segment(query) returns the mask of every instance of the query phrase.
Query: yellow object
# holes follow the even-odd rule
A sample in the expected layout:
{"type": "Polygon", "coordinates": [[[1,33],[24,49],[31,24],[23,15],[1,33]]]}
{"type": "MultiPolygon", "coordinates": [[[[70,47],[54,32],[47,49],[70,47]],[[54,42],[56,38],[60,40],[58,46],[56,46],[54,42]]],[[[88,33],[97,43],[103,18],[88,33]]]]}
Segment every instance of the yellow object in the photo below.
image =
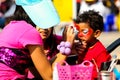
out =
{"type": "Polygon", "coordinates": [[[57,10],[60,17],[60,20],[63,21],[68,22],[72,20],[73,11],[73,7],[72,0],[53,0],[53,2],[55,6],[55,7],[57,10]]]}
{"type": "Polygon", "coordinates": [[[116,17],[116,25],[118,29],[119,32],[120,30],[120,12],[116,17]]]}

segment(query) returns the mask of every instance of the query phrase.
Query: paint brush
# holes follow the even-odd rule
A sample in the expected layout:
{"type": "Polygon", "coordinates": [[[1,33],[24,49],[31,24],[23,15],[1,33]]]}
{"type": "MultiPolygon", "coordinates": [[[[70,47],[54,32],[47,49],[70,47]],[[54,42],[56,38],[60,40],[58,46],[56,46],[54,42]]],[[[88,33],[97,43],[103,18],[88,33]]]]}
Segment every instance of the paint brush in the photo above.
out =
{"type": "Polygon", "coordinates": [[[110,71],[111,72],[116,64],[117,64],[118,60],[119,59],[113,59],[108,69],[108,71],[110,71]]]}
{"type": "Polygon", "coordinates": [[[98,73],[99,73],[99,70],[97,64],[93,58],[92,59],[92,60],[95,66],[98,73]]]}

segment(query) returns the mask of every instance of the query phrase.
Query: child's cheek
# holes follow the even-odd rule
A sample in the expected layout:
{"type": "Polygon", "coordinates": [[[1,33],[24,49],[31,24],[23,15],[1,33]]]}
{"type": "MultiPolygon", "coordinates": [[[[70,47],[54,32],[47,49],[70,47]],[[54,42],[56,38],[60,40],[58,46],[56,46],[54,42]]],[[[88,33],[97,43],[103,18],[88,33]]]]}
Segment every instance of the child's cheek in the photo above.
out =
{"type": "Polygon", "coordinates": [[[87,32],[86,36],[91,36],[93,34],[93,30],[91,29],[89,29],[88,34],[87,32]]]}
{"type": "Polygon", "coordinates": [[[91,36],[93,32],[93,30],[91,29],[89,29],[88,32],[84,33],[85,32],[80,32],[78,33],[78,37],[86,37],[87,38],[91,36]]]}

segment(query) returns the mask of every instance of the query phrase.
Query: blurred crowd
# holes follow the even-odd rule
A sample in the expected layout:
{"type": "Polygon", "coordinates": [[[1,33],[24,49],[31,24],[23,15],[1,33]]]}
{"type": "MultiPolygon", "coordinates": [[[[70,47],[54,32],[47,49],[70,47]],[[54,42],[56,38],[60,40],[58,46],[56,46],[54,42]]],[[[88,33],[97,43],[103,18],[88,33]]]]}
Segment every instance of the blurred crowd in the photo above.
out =
{"type": "Polygon", "coordinates": [[[15,10],[16,4],[15,6],[14,0],[0,0],[0,28],[3,28],[5,26],[5,22],[8,17],[12,16],[15,10]]]}
{"type": "Polygon", "coordinates": [[[93,9],[97,11],[103,16],[104,20],[104,31],[120,31],[120,21],[119,23],[120,17],[120,0],[80,0],[80,6],[79,10],[77,14],[80,14],[84,11],[93,9]]]}
{"type": "MultiPolygon", "coordinates": [[[[93,9],[97,11],[103,16],[104,20],[104,31],[108,32],[109,31],[120,31],[120,21],[119,23],[120,17],[120,0],[76,0],[76,6],[77,4],[76,9],[76,13],[77,11],[76,15],[78,15],[87,10],[89,10],[93,9]]],[[[12,14],[13,16],[14,10],[15,12],[15,7],[14,0],[0,0],[0,27],[1,29],[5,26],[5,22],[8,16],[9,18],[12,14]]]]}

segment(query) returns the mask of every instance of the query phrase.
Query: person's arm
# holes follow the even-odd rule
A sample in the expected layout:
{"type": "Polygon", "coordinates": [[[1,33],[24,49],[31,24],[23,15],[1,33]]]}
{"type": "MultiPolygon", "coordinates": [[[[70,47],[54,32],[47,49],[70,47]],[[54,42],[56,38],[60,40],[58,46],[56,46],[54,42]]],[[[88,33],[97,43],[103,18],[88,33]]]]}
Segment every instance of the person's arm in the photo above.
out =
{"type": "MultiPolygon", "coordinates": [[[[66,41],[67,41],[71,43],[71,47],[72,46],[75,36],[75,35],[73,27],[68,27],[66,31],[66,35],[65,33],[66,37],[66,41]]],[[[57,56],[56,60],[53,62],[52,67],[54,67],[55,63],[59,63],[58,62],[62,64],[61,61],[66,60],[67,56],[68,55],[63,55],[62,53],[58,53],[57,56]]]]}
{"type": "MultiPolygon", "coordinates": [[[[45,57],[44,51],[42,45],[41,47],[39,46],[35,46],[29,45],[27,46],[30,52],[31,57],[35,66],[39,73],[42,77],[44,80],[51,80],[52,78],[52,67],[54,67],[54,65],[56,62],[60,62],[64,60],[66,60],[67,56],[62,54],[63,53],[58,53],[56,58],[51,67],[49,60],[48,62],[46,55],[45,57]]],[[[65,41],[69,41],[72,45],[75,36],[75,32],[74,34],[73,30],[74,32],[73,28],[69,27],[67,31],[67,40],[65,41]]]]}
{"type": "Polygon", "coordinates": [[[38,46],[28,45],[27,48],[29,49],[30,55],[35,66],[41,76],[42,76],[43,80],[52,80],[52,69],[51,65],[47,59],[48,58],[44,55],[44,51],[42,46],[38,46]]]}

